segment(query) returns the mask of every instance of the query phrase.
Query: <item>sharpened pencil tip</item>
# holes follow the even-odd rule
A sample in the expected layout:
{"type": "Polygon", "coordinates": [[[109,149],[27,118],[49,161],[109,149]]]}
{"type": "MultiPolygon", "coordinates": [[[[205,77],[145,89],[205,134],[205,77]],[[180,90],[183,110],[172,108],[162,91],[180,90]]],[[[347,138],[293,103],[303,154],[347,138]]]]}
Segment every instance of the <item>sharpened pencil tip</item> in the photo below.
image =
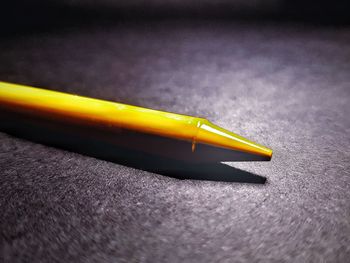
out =
{"type": "Polygon", "coordinates": [[[264,146],[257,143],[251,141],[243,137],[224,129],[209,122],[205,120],[205,121],[201,123],[197,136],[196,140],[199,142],[225,148],[236,151],[244,152],[249,154],[256,155],[260,156],[262,160],[266,160],[267,161],[271,160],[273,152],[272,150],[264,146]]]}

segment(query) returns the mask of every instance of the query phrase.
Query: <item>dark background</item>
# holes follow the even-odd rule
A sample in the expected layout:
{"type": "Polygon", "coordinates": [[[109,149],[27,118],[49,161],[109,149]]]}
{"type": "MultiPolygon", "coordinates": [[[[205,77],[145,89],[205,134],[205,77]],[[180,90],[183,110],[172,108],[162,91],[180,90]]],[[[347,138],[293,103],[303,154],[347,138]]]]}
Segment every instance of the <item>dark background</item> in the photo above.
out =
{"type": "Polygon", "coordinates": [[[345,1],[252,1],[183,1],[179,0],[119,1],[62,1],[13,1],[1,4],[0,29],[0,80],[58,90],[152,108],[205,117],[217,124],[272,148],[275,153],[271,162],[231,163],[223,167],[185,167],[189,171],[181,176],[184,180],[132,167],[122,162],[111,162],[40,144],[0,132],[0,260],[7,262],[276,262],[346,262],[350,255],[350,118],[350,43],[349,10],[345,1]]]}

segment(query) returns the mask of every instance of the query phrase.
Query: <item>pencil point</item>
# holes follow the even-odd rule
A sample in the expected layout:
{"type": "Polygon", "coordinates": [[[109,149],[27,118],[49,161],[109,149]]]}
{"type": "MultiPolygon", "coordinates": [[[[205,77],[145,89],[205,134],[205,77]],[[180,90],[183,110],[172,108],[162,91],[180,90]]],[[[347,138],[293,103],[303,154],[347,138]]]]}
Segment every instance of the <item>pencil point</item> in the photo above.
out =
{"type": "Polygon", "coordinates": [[[260,156],[261,160],[265,160],[267,161],[271,160],[273,152],[272,150],[262,145],[258,144],[236,134],[224,129],[209,122],[205,120],[200,126],[199,129],[196,140],[203,143],[228,149],[235,151],[247,153],[256,156],[260,156]]]}

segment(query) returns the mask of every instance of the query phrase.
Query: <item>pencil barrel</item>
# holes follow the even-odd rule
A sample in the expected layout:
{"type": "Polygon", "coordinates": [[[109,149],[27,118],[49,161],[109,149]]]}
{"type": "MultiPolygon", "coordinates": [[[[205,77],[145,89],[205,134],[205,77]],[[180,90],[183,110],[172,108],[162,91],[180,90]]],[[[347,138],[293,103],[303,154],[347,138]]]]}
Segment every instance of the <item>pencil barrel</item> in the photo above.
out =
{"type": "Polygon", "coordinates": [[[143,133],[148,133],[156,135],[191,141],[197,133],[199,118],[178,114],[139,107],[75,95],[65,93],[13,84],[0,82],[0,102],[3,107],[15,112],[23,113],[48,119],[56,119],[62,121],[74,122],[82,124],[94,125],[107,128],[122,128],[132,130],[143,133]]]}

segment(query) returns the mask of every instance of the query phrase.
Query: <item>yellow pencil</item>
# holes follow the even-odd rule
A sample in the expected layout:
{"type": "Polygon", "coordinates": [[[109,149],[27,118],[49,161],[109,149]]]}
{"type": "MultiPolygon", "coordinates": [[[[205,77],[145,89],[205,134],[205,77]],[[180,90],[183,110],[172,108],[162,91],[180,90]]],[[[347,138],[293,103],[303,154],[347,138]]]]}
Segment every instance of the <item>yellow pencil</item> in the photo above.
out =
{"type": "Polygon", "coordinates": [[[190,142],[188,148],[195,153],[197,144],[204,144],[229,150],[248,154],[259,157],[259,160],[270,160],[272,156],[272,150],[268,148],[253,142],[213,124],[206,119],[167,112],[150,109],[102,100],[54,91],[15,84],[0,82],[0,106],[7,110],[35,115],[49,119],[68,120],[78,123],[86,123],[94,125],[98,125],[107,129],[116,129],[120,128],[142,133],[190,142]]]}

